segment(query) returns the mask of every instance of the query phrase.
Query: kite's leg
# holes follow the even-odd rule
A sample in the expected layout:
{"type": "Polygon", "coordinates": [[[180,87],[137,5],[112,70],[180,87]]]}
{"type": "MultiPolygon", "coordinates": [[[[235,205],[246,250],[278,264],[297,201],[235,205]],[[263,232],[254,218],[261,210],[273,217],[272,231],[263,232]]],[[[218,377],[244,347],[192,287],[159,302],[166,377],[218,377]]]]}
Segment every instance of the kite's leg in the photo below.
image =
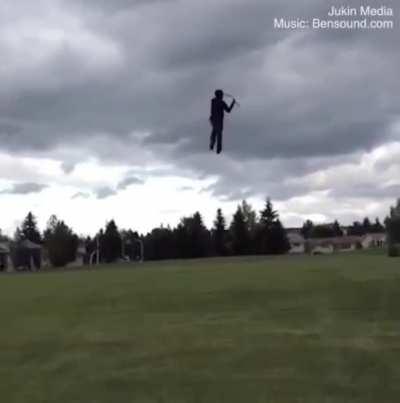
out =
{"type": "Polygon", "coordinates": [[[214,127],[213,128],[210,138],[210,150],[213,150],[214,148],[215,143],[217,135],[217,132],[214,127]]]}
{"type": "Polygon", "coordinates": [[[217,153],[220,154],[222,150],[222,130],[220,130],[219,132],[218,130],[217,137],[217,153]]]}

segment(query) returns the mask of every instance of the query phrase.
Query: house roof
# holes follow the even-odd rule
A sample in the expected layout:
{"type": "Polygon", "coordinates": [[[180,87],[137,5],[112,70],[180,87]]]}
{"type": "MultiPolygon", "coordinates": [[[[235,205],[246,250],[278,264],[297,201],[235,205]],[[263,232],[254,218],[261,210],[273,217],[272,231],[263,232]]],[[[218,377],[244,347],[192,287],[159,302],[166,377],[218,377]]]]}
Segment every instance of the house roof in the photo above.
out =
{"type": "Polygon", "coordinates": [[[8,254],[10,253],[10,249],[8,243],[3,243],[5,242],[1,243],[0,244],[0,254],[8,254]]]}
{"type": "Polygon", "coordinates": [[[363,239],[365,239],[369,238],[373,240],[378,241],[386,240],[386,233],[368,233],[364,235],[363,239]]]}
{"type": "Polygon", "coordinates": [[[33,242],[29,240],[23,240],[20,244],[23,248],[36,250],[41,249],[42,249],[42,246],[33,242]]]}
{"type": "Polygon", "coordinates": [[[345,244],[356,244],[362,241],[362,237],[356,236],[340,236],[342,237],[320,238],[313,238],[308,241],[311,246],[325,246],[332,245],[337,246],[345,244]]]}
{"type": "Polygon", "coordinates": [[[305,241],[304,237],[300,234],[295,232],[289,232],[287,235],[288,239],[290,243],[304,243],[305,241]]]}

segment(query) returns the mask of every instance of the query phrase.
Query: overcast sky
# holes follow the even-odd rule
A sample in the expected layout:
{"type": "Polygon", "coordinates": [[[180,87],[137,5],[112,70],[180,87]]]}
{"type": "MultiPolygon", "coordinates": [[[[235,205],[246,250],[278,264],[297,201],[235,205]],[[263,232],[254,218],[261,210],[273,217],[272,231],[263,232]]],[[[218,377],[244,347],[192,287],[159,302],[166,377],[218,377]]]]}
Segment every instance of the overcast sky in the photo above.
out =
{"type": "MultiPolygon", "coordinates": [[[[274,29],[273,18],[302,18],[325,17],[330,7],[343,3],[331,0],[1,0],[0,5],[0,201],[1,205],[0,228],[10,234],[31,209],[43,229],[50,214],[56,214],[81,234],[92,234],[113,217],[121,228],[131,228],[144,232],[162,223],[176,225],[180,217],[200,210],[209,226],[219,206],[229,217],[241,199],[246,198],[259,211],[266,196],[270,196],[278,208],[285,226],[300,225],[306,218],[321,222],[339,219],[345,224],[366,216],[383,218],[400,193],[400,93],[399,10],[394,8],[394,29],[361,31],[283,30],[274,29]],[[223,155],[218,156],[208,151],[210,97],[217,87],[236,95],[241,104],[226,120],[223,155]]],[[[349,0],[346,4],[358,6],[369,2],[349,0]]],[[[386,7],[395,7],[395,0],[386,0],[386,7]]]]}

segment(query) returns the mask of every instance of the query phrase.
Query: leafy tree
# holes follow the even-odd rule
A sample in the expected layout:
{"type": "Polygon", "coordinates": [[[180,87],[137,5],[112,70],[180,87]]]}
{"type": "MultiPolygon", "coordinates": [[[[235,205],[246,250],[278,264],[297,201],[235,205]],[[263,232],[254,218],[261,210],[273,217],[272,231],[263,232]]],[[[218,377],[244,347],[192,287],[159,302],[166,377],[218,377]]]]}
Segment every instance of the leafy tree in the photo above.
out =
{"type": "Polygon", "coordinates": [[[372,225],[368,217],[366,217],[365,219],[364,217],[363,224],[364,234],[369,233],[373,232],[372,231],[372,225]]]}
{"type": "Polygon", "coordinates": [[[100,239],[100,244],[101,256],[103,260],[107,263],[111,263],[115,261],[121,257],[122,248],[122,244],[121,237],[116,224],[114,220],[107,223],[104,234],[100,239]]]}
{"type": "Polygon", "coordinates": [[[221,209],[218,208],[216,218],[214,222],[214,227],[212,232],[212,236],[214,247],[215,253],[219,256],[224,256],[227,254],[226,239],[226,222],[221,209]]]}
{"type": "Polygon", "coordinates": [[[398,245],[400,244],[400,197],[395,206],[390,208],[390,215],[386,218],[385,222],[388,236],[389,246],[389,256],[399,256],[400,252],[398,245]]]}
{"type": "Polygon", "coordinates": [[[62,221],[58,220],[54,214],[49,220],[47,227],[44,233],[44,241],[49,255],[49,259],[53,267],[62,267],[75,260],[79,241],[78,236],[74,234],[72,230],[62,221]]]}
{"type": "Polygon", "coordinates": [[[17,227],[14,233],[14,237],[13,238],[15,242],[16,243],[17,243],[21,242],[24,238],[24,237],[20,228],[18,227],[17,227]]]}
{"type": "Polygon", "coordinates": [[[257,249],[256,244],[257,224],[257,213],[253,209],[251,205],[244,200],[243,199],[241,206],[248,234],[249,241],[248,242],[248,253],[256,253],[257,249]]]}
{"type": "Polygon", "coordinates": [[[312,237],[314,226],[313,222],[311,220],[307,220],[303,225],[301,231],[301,233],[305,239],[312,237]]]}
{"type": "Polygon", "coordinates": [[[312,233],[312,238],[328,238],[335,237],[336,235],[332,225],[323,224],[321,225],[315,225],[312,233]]]}
{"type": "Polygon", "coordinates": [[[349,227],[348,231],[348,235],[355,236],[361,236],[365,234],[364,228],[361,222],[356,221],[354,222],[353,222],[352,226],[349,227]]]}
{"type": "MultiPolygon", "coordinates": [[[[178,258],[175,235],[174,231],[168,227],[166,228],[161,226],[161,227],[153,229],[144,239],[145,250],[145,254],[146,260],[158,260],[178,258]]],[[[140,238],[137,233],[137,236],[132,236],[132,243],[135,248],[135,257],[139,255],[138,246],[136,239],[140,238]]]]}
{"type": "Polygon", "coordinates": [[[241,206],[244,218],[248,231],[250,234],[254,233],[257,225],[257,215],[256,211],[254,211],[251,205],[245,200],[243,200],[241,206]]]}
{"type": "Polygon", "coordinates": [[[385,232],[385,228],[381,223],[379,219],[380,218],[376,218],[375,223],[373,224],[371,229],[373,233],[381,233],[385,232]]]}
{"type": "Polygon", "coordinates": [[[126,231],[125,230],[121,231],[122,247],[123,255],[128,257],[130,261],[134,260],[138,260],[141,256],[140,244],[137,242],[140,238],[139,233],[130,229],[126,231]]]}
{"type": "Polygon", "coordinates": [[[349,229],[348,232],[349,235],[362,236],[368,233],[381,233],[385,232],[385,227],[381,223],[379,219],[380,218],[376,218],[375,222],[372,224],[367,216],[363,221],[362,223],[355,221],[349,229]]]}
{"type": "Polygon", "coordinates": [[[287,237],[286,232],[282,224],[278,218],[272,226],[268,238],[267,250],[266,252],[270,254],[276,255],[283,254],[287,253],[290,249],[290,243],[287,237]]]}
{"type": "Polygon", "coordinates": [[[339,223],[336,219],[332,226],[333,236],[335,237],[339,237],[343,236],[343,232],[339,223]]]}
{"type": "Polygon", "coordinates": [[[18,234],[21,238],[25,239],[37,244],[40,244],[42,241],[40,232],[37,227],[37,222],[35,217],[30,211],[22,223],[22,224],[20,232],[18,234]]]}
{"type": "Polygon", "coordinates": [[[4,242],[9,241],[8,237],[4,235],[3,234],[1,228],[0,230],[0,242],[4,242]]]}
{"type": "Polygon", "coordinates": [[[211,241],[209,232],[205,226],[202,218],[199,212],[197,212],[192,216],[183,218],[175,231],[178,253],[181,258],[197,258],[209,255],[211,241]]]}

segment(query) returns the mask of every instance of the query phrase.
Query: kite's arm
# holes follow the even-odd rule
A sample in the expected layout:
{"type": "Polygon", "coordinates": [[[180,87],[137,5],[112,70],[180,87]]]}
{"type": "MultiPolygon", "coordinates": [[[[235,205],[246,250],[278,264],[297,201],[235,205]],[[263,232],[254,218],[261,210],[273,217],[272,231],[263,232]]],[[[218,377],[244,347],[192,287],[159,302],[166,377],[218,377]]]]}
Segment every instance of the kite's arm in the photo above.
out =
{"type": "Polygon", "coordinates": [[[234,100],[233,98],[231,105],[228,107],[226,103],[224,101],[224,109],[226,112],[230,113],[234,106],[236,102],[235,98],[234,100]]]}

